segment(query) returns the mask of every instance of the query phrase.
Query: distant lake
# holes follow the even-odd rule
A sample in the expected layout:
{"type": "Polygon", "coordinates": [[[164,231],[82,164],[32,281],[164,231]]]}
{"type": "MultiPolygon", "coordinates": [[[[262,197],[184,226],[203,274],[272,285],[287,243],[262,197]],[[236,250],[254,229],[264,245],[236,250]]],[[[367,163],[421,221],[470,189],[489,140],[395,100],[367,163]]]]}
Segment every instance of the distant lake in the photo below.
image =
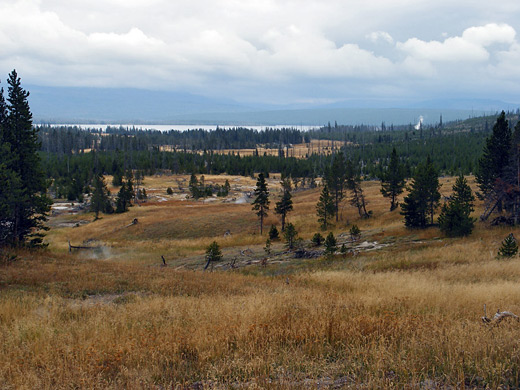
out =
{"type": "Polygon", "coordinates": [[[64,124],[47,124],[43,123],[34,125],[48,125],[52,127],[69,126],[74,127],[78,127],[82,129],[100,129],[104,132],[107,127],[135,128],[141,130],[153,130],[164,131],[175,130],[180,131],[193,130],[197,130],[199,129],[211,131],[216,130],[217,126],[220,129],[229,129],[242,127],[259,131],[262,131],[268,128],[271,129],[275,129],[292,128],[304,131],[319,128],[319,126],[299,125],[279,125],[271,126],[267,125],[263,126],[256,125],[252,126],[248,125],[206,125],[208,124],[200,125],[181,125],[173,124],[169,125],[159,124],[145,124],[147,125],[139,124],[80,124],[76,123],[64,124]]]}

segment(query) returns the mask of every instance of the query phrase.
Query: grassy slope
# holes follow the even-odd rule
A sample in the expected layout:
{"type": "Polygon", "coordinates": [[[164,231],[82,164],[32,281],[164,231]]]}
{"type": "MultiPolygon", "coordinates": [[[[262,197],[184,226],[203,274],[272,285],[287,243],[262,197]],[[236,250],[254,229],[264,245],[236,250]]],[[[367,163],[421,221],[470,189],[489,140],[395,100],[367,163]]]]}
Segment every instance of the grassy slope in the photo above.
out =
{"type": "MultiPolygon", "coordinates": [[[[364,240],[392,243],[382,250],[331,259],[293,260],[261,267],[255,264],[235,271],[205,273],[185,269],[202,268],[204,248],[215,238],[223,247],[227,261],[245,247],[260,254],[266,238],[254,233],[256,221],[249,205],[206,204],[175,200],[133,207],[128,214],[108,216],[99,221],[76,228],[54,228],[49,236],[50,250],[42,253],[20,252],[18,262],[0,268],[0,388],[163,388],[202,381],[208,388],[213,384],[276,388],[317,387],[320,381],[332,385],[379,387],[438,387],[444,384],[495,387],[517,385],[519,358],[518,324],[510,321],[490,331],[480,323],[484,305],[520,313],[520,260],[496,260],[497,246],[510,229],[478,226],[473,236],[463,239],[443,239],[435,228],[415,232],[404,229],[398,212],[388,213],[388,202],[378,194],[378,183],[364,183],[374,218],[360,222],[354,209],[346,205],[334,234],[349,231],[345,221],[360,224],[364,240]],[[67,238],[76,243],[93,237],[113,248],[98,261],[85,253],[67,254],[67,238]],[[170,267],[158,267],[162,253],[168,258],[170,267]],[[137,216],[139,225],[121,229],[137,216]],[[221,237],[227,228],[232,231],[232,237],[221,237]]],[[[289,216],[303,238],[308,239],[318,230],[314,208],[320,190],[295,193],[295,211],[289,216]]],[[[145,181],[162,194],[172,179],[155,178],[145,181]]],[[[442,192],[447,195],[454,179],[445,179],[442,192]]],[[[254,185],[254,181],[241,178],[237,185],[254,185]]],[[[275,223],[277,218],[270,216],[267,223],[275,223]]]]}

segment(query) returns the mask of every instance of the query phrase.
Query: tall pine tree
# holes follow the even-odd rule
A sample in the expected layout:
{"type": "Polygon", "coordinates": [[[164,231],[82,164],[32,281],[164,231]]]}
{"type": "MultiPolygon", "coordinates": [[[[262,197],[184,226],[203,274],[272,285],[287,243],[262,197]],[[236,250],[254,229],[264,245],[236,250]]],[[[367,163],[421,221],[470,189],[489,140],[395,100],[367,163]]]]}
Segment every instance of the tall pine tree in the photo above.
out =
{"type": "Polygon", "coordinates": [[[47,183],[41,167],[38,152],[40,146],[37,137],[37,131],[32,125],[32,117],[28,101],[29,92],[22,88],[20,79],[14,69],[7,79],[8,87],[7,102],[3,96],[4,91],[0,89],[0,143],[2,150],[0,154],[0,179],[3,183],[2,191],[8,189],[11,193],[0,196],[0,244],[10,244],[18,246],[24,244],[28,241],[30,245],[41,245],[43,235],[41,230],[46,230],[44,223],[52,201],[46,196],[47,183]]]}
{"type": "Polygon", "coordinates": [[[381,180],[381,192],[383,196],[391,199],[390,212],[397,208],[398,204],[397,197],[403,192],[405,184],[405,178],[404,167],[400,162],[395,148],[393,148],[389,163],[387,169],[383,173],[381,180]]]}
{"type": "Polygon", "coordinates": [[[291,192],[291,183],[289,178],[283,178],[281,182],[282,186],[283,192],[281,199],[276,203],[275,209],[275,213],[281,215],[281,227],[282,233],[285,229],[285,224],[288,213],[293,210],[293,205],[291,192]]]}
{"type": "Polygon", "coordinates": [[[473,210],[473,203],[475,199],[465,177],[461,174],[457,179],[453,187],[453,193],[449,202],[443,205],[438,221],[440,230],[450,237],[465,236],[470,235],[473,229],[475,220],[470,215],[473,210]]]}
{"type": "Polygon", "coordinates": [[[338,153],[334,155],[331,166],[326,169],[325,176],[325,180],[330,193],[334,200],[334,213],[336,217],[336,223],[339,219],[339,205],[344,197],[346,174],[345,167],[345,163],[343,155],[344,154],[338,153]]]}
{"type": "Polygon", "coordinates": [[[325,230],[331,225],[330,220],[334,216],[335,207],[334,200],[330,194],[330,193],[326,184],[322,190],[319,200],[316,206],[317,213],[318,217],[318,221],[322,229],[325,230]]]}
{"type": "Polygon", "coordinates": [[[492,135],[487,139],[482,156],[478,163],[478,167],[476,175],[476,180],[482,193],[483,198],[486,202],[486,210],[481,219],[486,219],[495,209],[502,212],[503,200],[503,183],[506,181],[504,175],[509,162],[509,156],[511,149],[512,134],[504,111],[502,111],[493,127],[492,135]]]}
{"type": "Polygon", "coordinates": [[[253,210],[256,210],[260,221],[260,233],[263,234],[263,224],[264,218],[268,215],[267,212],[269,209],[269,193],[265,179],[264,174],[260,173],[257,180],[256,187],[254,192],[255,198],[253,202],[253,210]]]}
{"type": "Polygon", "coordinates": [[[408,189],[409,193],[405,198],[401,206],[402,210],[401,214],[405,217],[405,226],[412,228],[424,228],[433,223],[434,214],[439,202],[440,196],[439,190],[440,186],[438,178],[438,174],[428,155],[427,161],[420,164],[417,167],[415,175],[408,189]]]}

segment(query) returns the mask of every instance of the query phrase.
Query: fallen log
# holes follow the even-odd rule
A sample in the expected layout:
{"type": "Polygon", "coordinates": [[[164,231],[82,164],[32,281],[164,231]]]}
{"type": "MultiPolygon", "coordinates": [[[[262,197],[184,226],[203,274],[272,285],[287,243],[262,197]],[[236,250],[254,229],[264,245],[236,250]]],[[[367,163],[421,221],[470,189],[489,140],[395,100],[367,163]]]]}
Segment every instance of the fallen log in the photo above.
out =
{"type": "Polygon", "coordinates": [[[71,245],[70,241],[68,241],[69,251],[70,252],[72,252],[72,250],[93,250],[100,249],[103,247],[99,246],[75,246],[71,245]]]}
{"type": "Polygon", "coordinates": [[[504,319],[508,318],[512,318],[516,320],[518,322],[520,322],[520,317],[517,315],[509,311],[502,311],[501,313],[500,309],[497,309],[497,313],[492,317],[494,318],[488,318],[486,312],[486,305],[484,305],[484,317],[481,317],[482,322],[487,325],[491,327],[494,327],[500,324],[504,319]]]}

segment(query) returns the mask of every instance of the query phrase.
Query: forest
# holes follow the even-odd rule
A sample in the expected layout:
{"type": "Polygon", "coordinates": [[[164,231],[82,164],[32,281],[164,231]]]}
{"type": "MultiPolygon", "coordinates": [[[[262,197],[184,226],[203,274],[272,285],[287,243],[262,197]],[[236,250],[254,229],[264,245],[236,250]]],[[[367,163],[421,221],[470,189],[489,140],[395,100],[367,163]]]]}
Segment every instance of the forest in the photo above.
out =
{"type": "MultiPolygon", "coordinates": [[[[222,174],[252,176],[260,172],[278,173],[295,178],[314,178],[323,176],[326,167],[330,166],[333,152],[340,151],[356,166],[361,177],[366,180],[381,178],[382,173],[389,163],[393,147],[406,167],[406,177],[412,177],[416,166],[429,154],[433,164],[442,175],[473,174],[486,139],[497,116],[487,116],[442,124],[442,116],[438,124],[425,126],[388,126],[383,123],[379,126],[359,126],[327,125],[315,130],[303,131],[296,129],[267,129],[263,131],[242,128],[177,131],[140,130],[133,128],[107,127],[106,131],[68,126],[37,126],[37,131],[41,145],[41,160],[48,179],[53,179],[53,190],[58,197],[65,197],[71,200],[78,199],[92,180],[94,172],[121,177],[128,170],[139,171],[144,176],[159,173],[186,174],[222,174]],[[248,155],[241,154],[241,149],[261,147],[278,150],[276,155],[265,155],[258,152],[248,155]],[[297,144],[307,147],[305,158],[292,158],[292,152],[297,144]],[[225,148],[226,153],[218,153],[225,148]]],[[[507,112],[507,119],[511,129],[518,120],[518,112],[507,112]]]]}

